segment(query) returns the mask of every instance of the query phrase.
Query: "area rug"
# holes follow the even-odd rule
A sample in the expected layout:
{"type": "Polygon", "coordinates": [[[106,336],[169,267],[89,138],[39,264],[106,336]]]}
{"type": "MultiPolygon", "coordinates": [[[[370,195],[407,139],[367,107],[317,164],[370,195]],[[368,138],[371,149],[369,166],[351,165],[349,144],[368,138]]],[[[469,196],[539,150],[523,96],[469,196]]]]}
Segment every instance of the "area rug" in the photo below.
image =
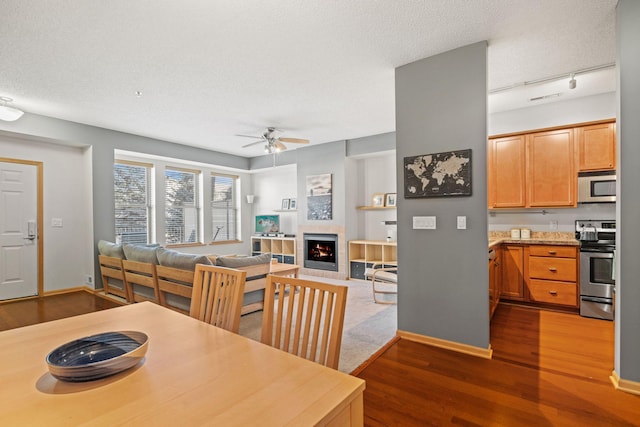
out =
{"type": "MultiPolygon", "coordinates": [[[[379,304],[374,303],[370,283],[356,280],[345,281],[307,276],[301,276],[301,278],[348,286],[348,293],[339,366],[339,370],[346,373],[350,373],[364,362],[387,343],[394,338],[397,328],[397,305],[379,304]]],[[[241,318],[239,334],[259,342],[261,331],[262,311],[245,315],[241,318]]],[[[392,299],[396,296],[387,296],[392,299]]]]}

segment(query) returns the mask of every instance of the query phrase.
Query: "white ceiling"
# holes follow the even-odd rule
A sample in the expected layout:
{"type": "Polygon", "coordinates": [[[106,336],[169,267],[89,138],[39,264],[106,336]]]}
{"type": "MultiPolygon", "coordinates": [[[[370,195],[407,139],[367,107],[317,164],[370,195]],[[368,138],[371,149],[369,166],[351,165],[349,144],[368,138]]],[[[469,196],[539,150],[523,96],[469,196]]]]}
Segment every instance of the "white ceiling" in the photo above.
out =
{"type": "Polygon", "coordinates": [[[395,131],[394,68],[408,63],[478,41],[488,40],[488,88],[493,89],[514,85],[521,87],[489,96],[490,112],[529,106],[531,97],[561,92],[561,96],[543,102],[616,90],[614,69],[579,76],[576,90],[568,91],[568,77],[554,87],[522,83],[615,62],[615,0],[243,0],[187,1],[149,0],[2,0],[0,7],[0,95],[14,98],[14,105],[24,111],[249,157],[263,154],[261,145],[241,148],[253,140],[234,136],[238,134],[260,135],[268,125],[284,130],[280,136],[310,139],[315,144],[395,131]]]}

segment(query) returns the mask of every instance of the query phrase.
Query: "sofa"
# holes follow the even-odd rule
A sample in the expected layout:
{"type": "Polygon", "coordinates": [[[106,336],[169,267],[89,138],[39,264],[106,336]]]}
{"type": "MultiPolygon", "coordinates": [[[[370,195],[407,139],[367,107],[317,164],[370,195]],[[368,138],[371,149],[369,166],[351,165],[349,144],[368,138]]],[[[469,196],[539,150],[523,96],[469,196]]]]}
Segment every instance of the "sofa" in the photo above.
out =
{"type": "Polygon", "coordinates": [[[256,256],[245,256],[229,255],[225,256],[188,254],[183,253],[157,245],[121,244],[101,240],[98,244],[99,259],[104,292],[124,298],[130,303],[142,301],[151,301],[185,314],[189,313],[194,274],[196,264],[215,265],[247,271],[242,313],[245,314],[262,309],[267,275],[270,269],[271,255],[267,253],[256,256]]]}

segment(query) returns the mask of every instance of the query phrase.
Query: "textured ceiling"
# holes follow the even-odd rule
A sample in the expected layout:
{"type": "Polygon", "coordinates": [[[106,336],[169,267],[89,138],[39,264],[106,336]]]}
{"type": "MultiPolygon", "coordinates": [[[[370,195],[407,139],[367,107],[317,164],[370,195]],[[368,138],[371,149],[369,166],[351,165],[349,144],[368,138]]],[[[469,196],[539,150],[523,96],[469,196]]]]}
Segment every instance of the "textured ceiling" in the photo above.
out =
{"type": "MultiPolygon", "coordinates": [[[[313,144],[395,131],[394,68],[408,63],[478,41],[488,40],[488,89],[493,89],[615,62],[615,0],[288,0],[184,1],[146,0],[2,0],[0,7],[0,96],[13,97],[14,105],[29,112],[249,157],[262,154],[262,147],[241,148],[252,141],[235,134],[260,135],[267,125],[282,129],[281,136],[310,139],[313,144]]],[[[498,109],[522,107],[528,102],[516,89],[508,98],[503,91],[498,109]]],[[[611,73],[592,92],[615,90],[615,75],[611,73]]]]}

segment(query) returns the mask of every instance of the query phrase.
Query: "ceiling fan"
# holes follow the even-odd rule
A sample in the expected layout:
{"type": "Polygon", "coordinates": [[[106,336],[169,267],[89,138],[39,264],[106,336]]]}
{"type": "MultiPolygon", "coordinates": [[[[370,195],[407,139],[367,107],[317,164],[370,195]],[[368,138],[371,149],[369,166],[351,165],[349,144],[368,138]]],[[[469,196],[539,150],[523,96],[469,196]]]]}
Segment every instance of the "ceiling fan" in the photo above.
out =
{"type": "Polygon", "coordinates": [[[284,143],[308,144],[310,140],[297,138],[277,137],[273,134],[280,131],[273,127],[267,127],[262,136],[240,135],[236,135],[241,137],[256,138],[260,140],[246,145],[241,148],[245,148],[259,144],[265,143],[264,149],[267,154],[275,154],[287,149],[284,143]]]}

